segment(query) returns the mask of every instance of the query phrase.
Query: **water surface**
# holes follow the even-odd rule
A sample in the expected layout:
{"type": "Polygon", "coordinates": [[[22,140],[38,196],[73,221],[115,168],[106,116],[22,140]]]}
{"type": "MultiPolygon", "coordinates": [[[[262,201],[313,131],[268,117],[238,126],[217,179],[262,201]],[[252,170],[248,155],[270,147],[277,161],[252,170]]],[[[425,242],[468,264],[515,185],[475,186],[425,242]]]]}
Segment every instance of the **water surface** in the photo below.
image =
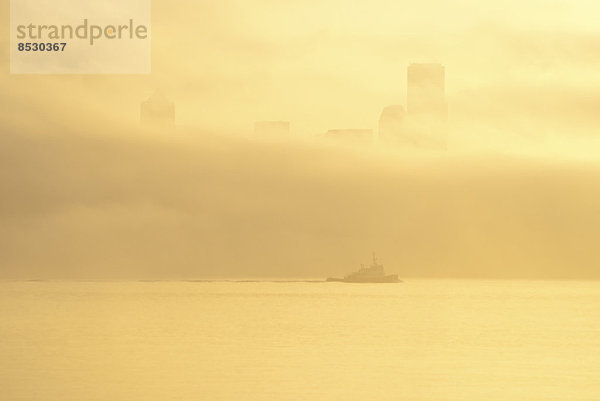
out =
{"type": "Polygon", "coordinates": [[[449,280],[410,280],[401,284],[363,284],[284,282],[0,282],[0,400],[88,401],[253,400],[259,401],[302,400],[459,400],[463,401],[500,400],[595,400],[600,396],[600,282],[553,282],[449,280]]]}

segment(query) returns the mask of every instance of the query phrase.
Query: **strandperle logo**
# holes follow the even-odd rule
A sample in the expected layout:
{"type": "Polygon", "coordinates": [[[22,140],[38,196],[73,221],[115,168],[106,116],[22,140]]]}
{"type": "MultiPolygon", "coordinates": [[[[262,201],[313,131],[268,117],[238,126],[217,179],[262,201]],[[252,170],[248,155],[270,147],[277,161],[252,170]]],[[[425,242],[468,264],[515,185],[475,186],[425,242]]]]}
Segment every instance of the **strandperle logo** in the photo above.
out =
{"type": "Polygon", "coordinates": [[[11,73],[18,74],[37,73],[41,74],[122,73],[150,73],[150,0],[55,0],[51,2],[44,0],[11,0],[10,21],[11,42],[10,59],[11,73]]]}
{"type": "Polygon", "coordinates": [[[88,19],[84,19],[82,24],[77,26],[67,25],[41,25],[31,23],[27,25],[19,25],[16,27],[17,33],[17,39],[38,40],[63,40],[80,39],[89,40],[89,45],[94,45],[94,42],[100,39],[144,39],[148,38],[148,26],[135,24],[133,19],[129,19],[128,24],[116,25],[103,25],[89,24],[88,19]]]}

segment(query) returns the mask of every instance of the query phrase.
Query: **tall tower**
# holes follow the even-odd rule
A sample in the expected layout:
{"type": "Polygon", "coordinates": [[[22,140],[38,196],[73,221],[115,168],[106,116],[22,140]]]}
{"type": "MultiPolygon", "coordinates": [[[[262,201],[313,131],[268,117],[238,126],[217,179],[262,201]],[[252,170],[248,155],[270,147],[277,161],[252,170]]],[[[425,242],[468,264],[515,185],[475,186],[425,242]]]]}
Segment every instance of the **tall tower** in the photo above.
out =
{"type": "Polygon", "coordinates": [[[431,118],[443,121],[447,119],[447,106],[445,98],[445,68],[442,64],[432,63],[427,64],[419,63],[414,63],[409,65],[407,72],[407,111],[409,115],[431,118]]]}
{"type": "Polygon", "coordinates": [[[403,132],[403,125],[406,113],[404,108],[400,105],[392,105],[384,108],[379,119],[379,140],[386,142],[395,142],[401,139],[403,132]]]}

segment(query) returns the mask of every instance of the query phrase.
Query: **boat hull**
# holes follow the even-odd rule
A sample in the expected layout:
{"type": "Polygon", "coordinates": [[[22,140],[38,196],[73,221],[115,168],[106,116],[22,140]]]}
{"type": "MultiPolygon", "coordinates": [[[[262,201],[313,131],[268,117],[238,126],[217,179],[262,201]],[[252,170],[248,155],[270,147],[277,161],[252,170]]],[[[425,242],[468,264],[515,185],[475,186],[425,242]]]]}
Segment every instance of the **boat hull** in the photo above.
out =
{"type": "Polygon", "coordinates": [[[331,277],[326,279],[327,282],[333,282],[354,283],[399,283],[403,281],[399,280],[397,275],[388,275],[383,277],[371,278],[333,278],[331,277]]]}

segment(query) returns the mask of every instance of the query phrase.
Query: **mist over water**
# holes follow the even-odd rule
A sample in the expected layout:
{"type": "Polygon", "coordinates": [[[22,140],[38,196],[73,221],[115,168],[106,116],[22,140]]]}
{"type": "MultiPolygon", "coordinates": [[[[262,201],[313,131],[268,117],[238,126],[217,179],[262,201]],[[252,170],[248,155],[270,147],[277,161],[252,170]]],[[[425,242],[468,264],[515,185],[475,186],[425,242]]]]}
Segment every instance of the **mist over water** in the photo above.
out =
{"type": "Polygon", "coordinates": [[[600,193],[597,184],[600,167],[592,157],[565,147],[561,154],[504,152],[434,151],[348,145],[311,138],[267,138],[184,129],[169,132],[116,128],[103,130],[84,126],[78,131],[70,127],[49,133],[41,128],[10,130],[0,137],[0,182],[4,196],[0,198],[0,246],[1,276],[13,279],[134,279],[295,278],[339,276],[368,261],[371,251],[377,251],[388,271],[406,277],[599,278],[597,245],[600,193]]]}
{"type": "MultiPolygon", "coordinates": [[[[598,0],[424,0],[408,2],[393,0],[288,0],[152,1],[151,74],[9,74],[10,11],[7,0],[0,13],[0,95],[0,401],[282,401],[409,401],[591,401],[600,395],[600,251],[600,120],[598,0]],[[397,279],[403,284],[324,283],[325,278],[369,281],[397,279]],[[377,263],[348,278],[375,251],[386,270],[377,263]]],[[[115,18],[118,11],[102,1],[101,9],[115,18]]],[[[76,63],[94,67],[95,61],[82,56],[76,63]]],[[[74,12],[55,1],[54,10],[74,12]]]]}
{"type": "Polygon", "coordinates": [[[175,283],[5,282],[0,284],[0,381],[3,399],[18,401],[125,400],[163,401],[185,399],[236,400],[400,400],[513,401],[546,400],[574,401],[594,399],[600,391],[599,338],[600,323],[594,317],[600,303],[600,283],[578,282],[443,280],[410,280],[403,284],[275,283],[175,283]]]}
{"type": "MultiPolygon", "coordinates": [[[[0,132],[0,277],[15,279],[194,279],[222,277],[325,277],[356,268],[371,251],[377,251],[388,266],[412,277],[599,278],[597,245],[600,223],[598,95],[598,3],[589,0],[541,2],[537,0],[494,2],[467,0],[444,2],[432,0],[416,3],[355,0],[343,6],[334,1],[287,2],[226,0],[216,3],[152,2],[152,75],[9,75],[8,58],[1,58],[0,132]],[[429,143],[448,145],[432,149],[393,145],[377,139],[378,120],[384,110],[409,110],[407,70],[412,63],[437,63],[445,66],[444,86],[437,89],[447,120],[442,127],[418,131],[429,143]],[[174,129],[140,129],[140,106],[159,88],[170,102],[167,115],[176,121],[174,129]],[[370,143],[331,142],[322,137],[327,133],[373,134],[370,143]],[[253,135],[253,126],[260,121],[283,121],[275,136],[253,135]]],[[[9,38],[7,23],[0,28],[3,38],[9,38]]],[[[0,42],[8,55],[8,39],[0,42]]],[[[8,6],[0,14],[8,20],[8,6]]]]}

